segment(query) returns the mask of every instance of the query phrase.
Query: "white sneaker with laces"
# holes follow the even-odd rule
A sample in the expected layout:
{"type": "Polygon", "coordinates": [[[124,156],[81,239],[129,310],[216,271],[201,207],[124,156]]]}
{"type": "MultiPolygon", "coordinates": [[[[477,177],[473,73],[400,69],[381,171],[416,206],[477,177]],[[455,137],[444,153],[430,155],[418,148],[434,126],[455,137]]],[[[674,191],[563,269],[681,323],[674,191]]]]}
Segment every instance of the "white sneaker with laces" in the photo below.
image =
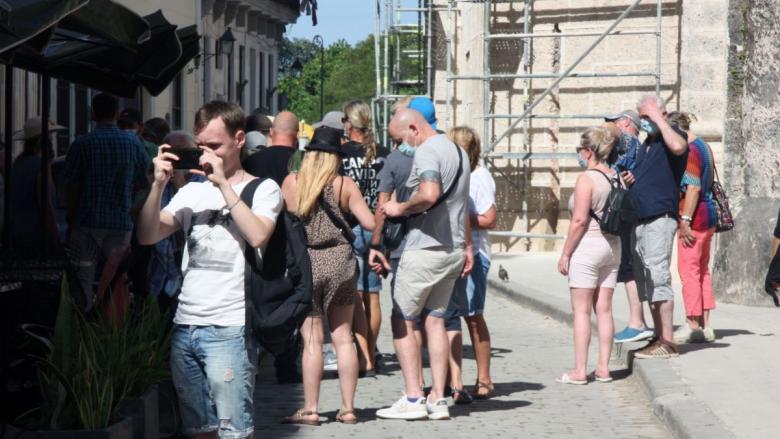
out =
{"type": "Polygon", "coordinates": [[[376,414],[377,418],[388,419],[415,420],[424,419],[428,417],[429,413],[426,407],[426,398],[422,397],[419,398],[414,402],[409,401],[405,395],[397,401],[391,407],[377,410],[376,414]]]}
{"type": "Polygon", "coordinates": [[[331,347],[326,349],[324,353],[323,360],[323,371],[338,371],[337,358],[335,353],[331,347]]]}
{"type": "Polygon", "coordinates": [[[445,398],[441,398],[432,404],[426,404],[426,407],[428,415],[428,419],[435,420],[446,420],[450,419],[447,400],[445,398]]]}
{"type": "Polygon", "coordinates": [[[712,327],[708,327],[704,329],[703,328],[703,332],[704,338],[706,342],[711,343],[716,341],[716,335],[714,330],[712,327]]]}

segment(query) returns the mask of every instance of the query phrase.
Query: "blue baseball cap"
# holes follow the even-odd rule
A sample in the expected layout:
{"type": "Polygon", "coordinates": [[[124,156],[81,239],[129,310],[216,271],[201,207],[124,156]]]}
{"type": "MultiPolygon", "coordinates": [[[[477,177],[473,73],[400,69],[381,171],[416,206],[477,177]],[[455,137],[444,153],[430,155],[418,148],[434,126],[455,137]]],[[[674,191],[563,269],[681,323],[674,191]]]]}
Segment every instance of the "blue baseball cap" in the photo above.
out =
{"type": "Polygon", "coordinates": [[[420,96],[412,99],[409,104],[408,108],[415,110],[422,114],[425,119],[432,127],[435,131],[437,128],[437,120],[436,116],[435,107],[431,99],[424,96],[420,96]]]}

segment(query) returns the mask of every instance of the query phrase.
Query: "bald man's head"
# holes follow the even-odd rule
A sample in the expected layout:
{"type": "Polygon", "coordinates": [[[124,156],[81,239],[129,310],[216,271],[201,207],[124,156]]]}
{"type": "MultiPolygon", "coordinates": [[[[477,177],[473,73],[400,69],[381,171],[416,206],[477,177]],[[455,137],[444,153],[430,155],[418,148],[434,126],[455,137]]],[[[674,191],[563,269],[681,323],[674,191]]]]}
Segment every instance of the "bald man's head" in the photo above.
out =
{"type": "Polygon", "coordinates": [[[389,123],[388,130],[390,135],[396,143],[406,142],[411,146],[416,147],[423,143],[427,139],[437,134],[426,120],[422,114],[415,110],[407,108],[399,108],[389,123]]]}
{"type": "Polygon", "coordinates": [[[297,146],[298,129],[299,123],[296,115],[288,111],[282,111],[274,119],[270,132],[271,143],[272,145],[293,147],[297,146]]]}

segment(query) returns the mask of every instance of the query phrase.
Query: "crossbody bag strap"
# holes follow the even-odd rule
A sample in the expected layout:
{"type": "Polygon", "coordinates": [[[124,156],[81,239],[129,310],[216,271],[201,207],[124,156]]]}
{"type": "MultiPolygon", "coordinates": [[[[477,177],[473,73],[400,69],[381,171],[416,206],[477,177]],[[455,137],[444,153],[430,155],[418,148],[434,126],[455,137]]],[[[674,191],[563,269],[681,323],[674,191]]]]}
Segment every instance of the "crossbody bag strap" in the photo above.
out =
{"type": "MultiPolygon", "coordinates": [[[[265,180],[264,178],[256,178],[247,184],[241,192],[239,199],[251,209],[255,193],[257,189],[265,180]]],[[[251,265],[253,269],[259,269],[259,264],[257,263],[256,252],[253,252],[254,248],[245,241],[244,255],[247,262],[251,265]]]]}
{"type": "MultiPolygon", "coordinates": [[[[328,204],[324,200],[324,190],[323,193],[318,199],[318,203],[320,208],[324,211],[331,221],[336,228],[341,232],[344,237],[351,245],[354,240],[354,237],[350,228],[346,222],[340,218],[338,216],[328,204]]],[[[343,176],[342,179],[342,191],[343,189],[343,176]]],[[[339,195],[339,202],[340,200],[340,193],[339,195]]]]}
{"type": "MultiPolygon", "coordinates": [[[[607,174],[600,170],[596,169],[589,169],[585,171],[593,171],[597,172],[603,176],[608,182],[609,183],[611,188],[615,186],[613,186],[613,181],[607,174]]],[[[589,208],[589,213],[590,217],[600,222],[602,221],[602,219],[598,217],[592,208],[590,210],[589,208]]],[[[618,185],[620,184],[618,178],[620,177],[616,178],[618,185]]]]}
{"type": "Polygon", "coordinates": [[[431,207],[424,212],[419,213],[408,216],[411,218],[416,217],[423,214],[428,211],[432,210],[446,200],[448,197],[457,186],[462,173],[463,158],[462,153],[466,153],[462,149],[462,148],[455,144],[456,151],[458,154],[459,161],[458,166],[455,177],[449,188],[443,193],[431,207]]]}

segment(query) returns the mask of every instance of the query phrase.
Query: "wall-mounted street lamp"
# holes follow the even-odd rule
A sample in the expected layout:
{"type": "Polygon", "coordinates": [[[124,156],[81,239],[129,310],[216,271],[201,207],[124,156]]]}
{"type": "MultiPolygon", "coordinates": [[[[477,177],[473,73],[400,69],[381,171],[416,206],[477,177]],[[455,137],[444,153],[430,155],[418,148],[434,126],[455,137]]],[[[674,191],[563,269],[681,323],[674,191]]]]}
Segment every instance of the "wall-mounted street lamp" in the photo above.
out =
{"type": "Polygon", "coordinates": [[[187,69],[187,75],[198,69],[201,65],[205,65],[206,61],[211,58],[220,55],[225,55],[229,57],[232,55],[236,39],[232,32],[230,27],[228,27],[223,34],[217,41],[218,46],[215,51],[215,53],[209,53],[205,50],[197,55],[193,59],[193,66],[187,69]]]}

